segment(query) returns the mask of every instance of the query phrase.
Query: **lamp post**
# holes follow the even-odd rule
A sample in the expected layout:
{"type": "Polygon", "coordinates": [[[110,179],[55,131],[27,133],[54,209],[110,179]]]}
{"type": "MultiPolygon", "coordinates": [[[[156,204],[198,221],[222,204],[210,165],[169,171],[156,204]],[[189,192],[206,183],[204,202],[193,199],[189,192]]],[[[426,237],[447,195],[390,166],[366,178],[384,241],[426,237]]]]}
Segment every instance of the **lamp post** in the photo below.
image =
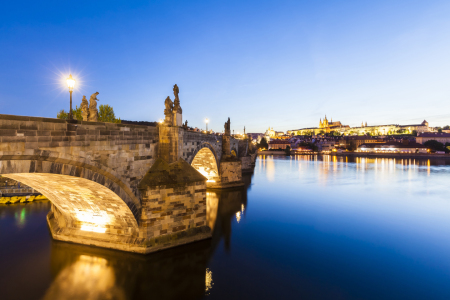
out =
{"type": "Polygon", "coordinates": [[[206,125],[206,132],[208,132],[208,123],[209,121],[206,117],[205,121],[206,125]]]}
{"type": "Polygon", "coordinates": [[[75,80],[73,79],[71,74],[70,74],[66,81],[69,89],[70,97],[70,110],[68,119],[71,120],[73,120],[72,103],[72,94],[75,83],[75,80]]]}

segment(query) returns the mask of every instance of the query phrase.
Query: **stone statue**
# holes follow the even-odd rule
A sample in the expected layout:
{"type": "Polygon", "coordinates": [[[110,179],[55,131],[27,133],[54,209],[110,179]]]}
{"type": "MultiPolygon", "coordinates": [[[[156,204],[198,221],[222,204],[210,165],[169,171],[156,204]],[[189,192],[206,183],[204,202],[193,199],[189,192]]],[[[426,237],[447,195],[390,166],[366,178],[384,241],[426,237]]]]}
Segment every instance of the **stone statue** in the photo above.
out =
{"type": "Polygon", "coordinates": [[[165,119],[165,124],[169,126],[172,126],[173,124],[173,103],[169,96],[165,99],[165,107],[164,111],[165,119]]]}
{"type": "Polygon", "coordinates": [[[165,108],[164,113],[167,117],[167,115],[171,115],[173,110],[173,103],[169,96],[165,99],[165,108]]]}
{"type": "Polygon", "coordinates": [[[230,119],[229,117],[227,123],[226,121],[224,126],[225,132],[224,134],[226,135],[230,135],[230,119]]]}
{"type": "MultiPolygon", "coordinates": [[[[174,101],[174,105],[173,112],[176,113],[182,114],[182,110],[180,105],[179,94],[179,89],[176,83],[173,88],[174,95],[175,97],[174,101]]],[[[179,126],[183,124],[181,124],[182,121],[180,120],[180,124],[176,124],[179,126]]]]}
{"type": "Polygon", "coordinates": [[[85,95],[83,95],[82,102],[80,106],[82,113],[82,117],[83,121],[88,121],[89,117],[89,104],[87,100],[85,95]]]}
{"type": "Polygon", "coordinates": [[[188,128],[188,122],[187,119],[183,125],[183,128],[187,130],[188,128]]]}
{"type": "Polygon", "coordinates": [[[175,101],[178,100],[179,100],[178,93],[179,95],[179,89],[176,83],[173,88],[174,95],[175,97],[175,101]]]}
{"type": "Polygon", "coordinates": [[[93,122],[97,122],[98,120],[98,116],[97,101],[99,101],[99,99],[97,99],[98,91],[90,96],[89,111],[89,121],[93,122]]]}

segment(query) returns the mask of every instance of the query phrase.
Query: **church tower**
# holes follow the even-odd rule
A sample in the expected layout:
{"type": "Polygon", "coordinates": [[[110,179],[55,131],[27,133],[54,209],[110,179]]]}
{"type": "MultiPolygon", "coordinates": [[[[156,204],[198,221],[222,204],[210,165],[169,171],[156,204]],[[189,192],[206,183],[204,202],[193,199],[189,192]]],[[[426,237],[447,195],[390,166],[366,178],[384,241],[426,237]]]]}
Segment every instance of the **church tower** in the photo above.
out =
{"type": "Polygon", "coordinates": [[[319,128],[323,128],[323,124],[321,119],[320,117],[319,128]]]}

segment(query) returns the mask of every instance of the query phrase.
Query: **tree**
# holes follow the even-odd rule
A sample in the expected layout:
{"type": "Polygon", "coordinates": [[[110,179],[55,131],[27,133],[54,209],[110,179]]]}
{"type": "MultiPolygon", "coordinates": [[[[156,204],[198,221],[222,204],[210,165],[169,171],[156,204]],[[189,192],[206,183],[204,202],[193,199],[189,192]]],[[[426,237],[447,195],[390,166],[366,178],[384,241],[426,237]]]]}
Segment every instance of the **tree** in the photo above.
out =
{"type": "Polygon", "coordinates": [[[346,148],[348,151],[352,151],[356,150],[356,145],[354,141],[350,141],[346,148]]]}
{"type": "Polygon", "coordinates": [[[449,130],[450,128],[450,126],[448,125],[447,125],[442,128],[445,130],[449,130]]]}
{"type": "Polygon", "coordinates": [[[434,151],[445,151],[446,153],[450,152],[450,150],[444,146],[444,144],[439,142],[435,140],[427,140],[423,145],[430,149],[434,151]]]}
{"type": "Polygon", "coordinates": [[[268,149],[269,147],[267,141],[265,137],[262,137],[260,142],[258,146],[259,148],[268,149]]]}
{"type": "Polygon", "coordinates": [[[119,119],[116,119],[114,112],[113,107],[110,106],[106,104],[105,105],[101,104],[99,108],[98,121],[101,122],[121,123],[120,117],[119,119]]]}
{"type": "Polygon", "coordinates": [[[82,115],[81,105],[80,107],[76,106],[76,107],[73,111],[73,115],[74,119],[82,121],[83,120],[82,115]]]}
{"type": "Polygon", "coordinates": [[[450,153],[450,143],[448,142],[445,143],[445,148],[449,150],[450,153]]]}
{"type": "Polygon", "coordinates": [[[285,148],[285,152],[288,157],[290,154],[290,149],[291,151],[290,146],[288,146],[285,148]]]}
{"type": "MultiPolygon", "coordinates": [[[[82,121],[81,107],[76,106],[76,108],[72,110],[73,116],[74,119],[82,121]]],[[[63,119],[67,120],[69,116],[69,113],[64,110],[59,110],[61,111],[57,114],[57,118],[62,119],[63,119]]]]}
{"type": "Polygon", "coordinates": [[[438,128],[438,133],[442,133],[442,128],[438,128]]]}
{"type": "Polygon", "coordinates": [[[337,131],[331,131],[330,134],[330,136],[334,136],[339,137],[342,135],[337,131]]]}
{"type": "Polygon", "coordinates": [[[59,119],[62,119],[67,120],[68,118],[68,114],[69,113],[65,112],[63,109],[59,111],[57,115],[58,120],[59,119]]]}
{"type": "Polygon", "coordinates": [[[412,130],[412,135],[417,136],[417,131],[416,130],[412,130]]]}

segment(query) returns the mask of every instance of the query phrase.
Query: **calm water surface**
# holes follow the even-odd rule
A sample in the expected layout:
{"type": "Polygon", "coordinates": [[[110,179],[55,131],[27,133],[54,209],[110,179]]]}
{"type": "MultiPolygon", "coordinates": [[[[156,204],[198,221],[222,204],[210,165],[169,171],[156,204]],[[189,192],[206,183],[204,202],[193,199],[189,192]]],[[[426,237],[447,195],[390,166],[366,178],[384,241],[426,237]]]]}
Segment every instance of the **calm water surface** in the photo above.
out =
{"type": "Polygon", "coordinates": [[[52,241],[45,220],[50,207],[50,203],[0,206],[0,299],[289,299],[450,299],[450,166],[443,161],[431,161],[304,156],[275,157],[258,157],[254,174],[246,178],[248,186],[241,190],[207,193],[211,226],[214,230],[213,239],[145,256],[52,241]]]}

